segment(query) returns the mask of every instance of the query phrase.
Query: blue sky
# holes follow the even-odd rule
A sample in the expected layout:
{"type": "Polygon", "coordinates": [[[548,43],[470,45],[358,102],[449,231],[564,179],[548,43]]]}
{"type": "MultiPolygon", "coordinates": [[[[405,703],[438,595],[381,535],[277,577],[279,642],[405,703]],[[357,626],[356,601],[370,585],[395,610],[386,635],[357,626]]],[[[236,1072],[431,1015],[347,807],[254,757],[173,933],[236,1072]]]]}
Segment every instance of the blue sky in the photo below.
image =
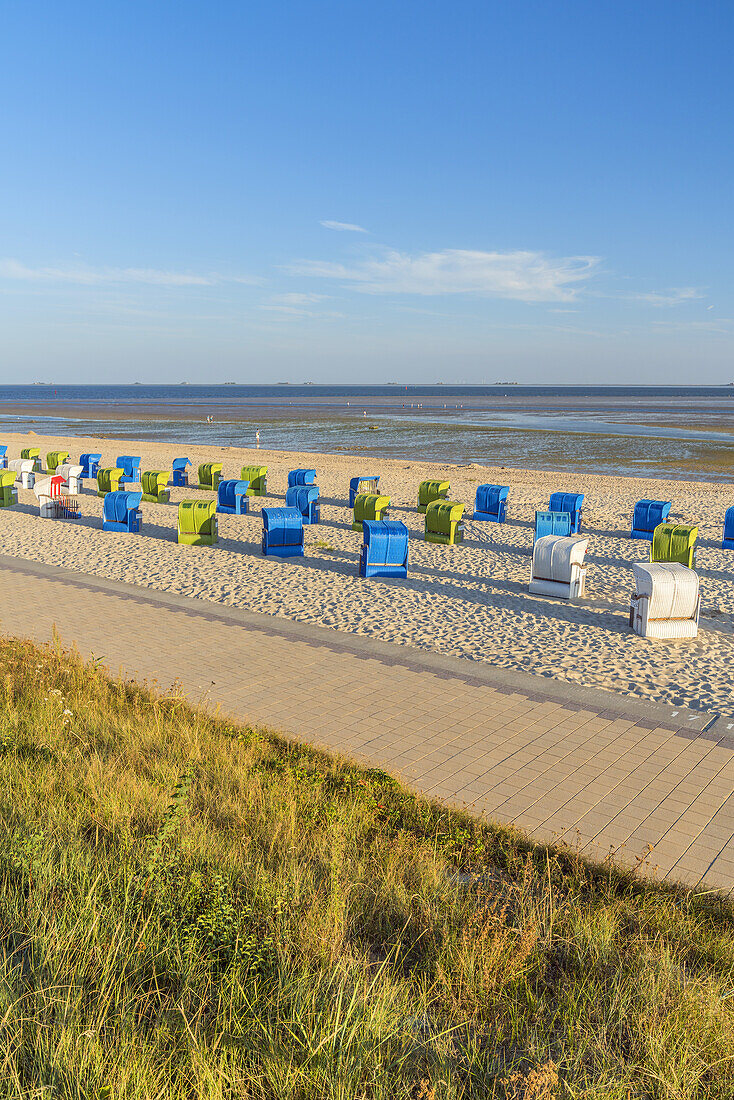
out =
{"type": "Polygon", "coordinates": [[[4,166],[0,178],[0,346],[5,381],[348,381],[734,382],[733,141],[734,4],[727,2],[430,2],[167,2],[10,2],[4,5],[0,38],[0,132],[4,166]]]}

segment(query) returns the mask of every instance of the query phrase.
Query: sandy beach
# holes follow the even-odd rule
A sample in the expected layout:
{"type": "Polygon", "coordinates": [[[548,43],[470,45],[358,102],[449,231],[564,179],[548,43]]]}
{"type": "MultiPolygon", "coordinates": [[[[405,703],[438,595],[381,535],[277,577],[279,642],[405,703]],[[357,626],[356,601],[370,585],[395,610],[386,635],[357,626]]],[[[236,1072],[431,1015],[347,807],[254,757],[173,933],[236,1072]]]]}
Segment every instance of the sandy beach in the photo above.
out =
{"type": "Polygon", "coordinates": [[[180,547],[176,541],[177,502],[206,495],[194,489],[172,489],[170,505],[142,504],[141,535],[120,535],[101,531],[102,502],[89,480],[80,499],[82,515],[78,521],[40,520],[34,491],[19,489],[19,506],[0,511],[0,553],[96,575],[413,646],[676,705],[733,713],[731,670],[734,653],[734,555],[720,549],[723,515],[734,499],[731,486],[707,482],[666,481],[410,461],[234,448],[188,447],[167,444],[3,433],[11,459],[25,446],[40,446],[43,463],[48,450],[99,451],[110,466],[118,453],[142,455],[141,469],[165,468],[176,455],[187,454],[192,463],[222,461],[225,476],[239,476],[240,466],[256,461],[268,466],[269,497],[251,499],[247,517],[219,515],[219,544],[213,547],[180,547]],[[643,640],[628,631],[627,618],[632,579],[631,562],[646,560],[648,546],[627,538],[633,503],[642,496],[673,500],[671,518],[700,524],[697,563],[702,585],[702,626],[696,641],[665,643],[643,640]],[[582,607],[532,596],[527,593],[534,513],[556,488],[586,493],[583,533],[589,535],[587,600],[582,607]],[[408,581],[360,578],[357,573],[361,536],[351,530],[351,513],[347,505],[349,479],[361,473],[380,473],[380,490],[391,496],[391,517],[403,519],[411,531],[408,581]],[[423,518],[415,508],[418,482],[435,477],[449,479],[452,499],[465,503],[471,516],[476,486],[485,481],[511,485],[507,523],[501,526],[467,521],[464,544],[444,547],[423,542],[423,518]],[[321,494],[321,524],[306,528],[305,558],[285,561],[260,555],[261,507],[283,503],[288,470],[301,466],[316,467],[321,494]]]}

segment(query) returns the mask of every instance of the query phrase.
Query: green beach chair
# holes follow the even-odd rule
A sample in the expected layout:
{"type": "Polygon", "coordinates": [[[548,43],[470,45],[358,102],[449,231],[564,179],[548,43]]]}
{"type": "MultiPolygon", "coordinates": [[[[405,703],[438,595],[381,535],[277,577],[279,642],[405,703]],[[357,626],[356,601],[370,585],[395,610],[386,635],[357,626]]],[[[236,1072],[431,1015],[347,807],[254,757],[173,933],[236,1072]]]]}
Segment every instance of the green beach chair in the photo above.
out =
{"type": "Polygon", "coordinates": [[[58,466],[68,461],[69,456],[69,452],[65,451],[52,451],[47,453],[46,460],[46,469],[49,474],[54,474],[58,466]]]}
{"type": "Polygon", "coordinates": [[[40,453],[40,448],[34,447],[21,449],[20,459],[30,459],[34,461],[34,466],[33,468],[35,472],[41,472],[40,453]]]}
{"type": "Polygon", "coordinates": [[[170,498],[170,493],[167,487],[170,475],[170,471],[166,470],[153,470],[151,471],[144,471],[141,478],[142,500],[154,503],[165,504],[169,502],[170,498]]]}
{"type": "Polygon", "coordinates": [[[241,472],[240,479],[250,483],[246,493],[249,496],[263,496],[267,495],[267,466],[247,465],[242,467],[241,472]]]}
{"type": "Polygon", "coordinates": [[[179,503],[178,514],[178,543],[185,545],[213,545],[218,541],[217,528],[216,501],[184,501],[179,503]]]}
{"type": "Polygon", "coordinates": [[[678,525],[670,523],[662,523],[654,528],[650,554],[650,563],[667,562],[677,562],[689,568],[695,568],[695,545],[698,535],[698,526],[678,525]]]}
{"type": "Polygon", "coordinates": [[[389,508],[391,497],[370,493],[356,494],[354,505],[352,529],[361,532],[363,529],[362,525],[364,520],[382,520],[384,512],[389,508]]]}
{"type": "Polygon", "coordinates": [[[9,507],[18,503],[18,496],[17,491],[14,486],[17,474],[13,468],[9,470],[0,470],[0,508],[5,507],[9,507]]]}
{"type": "Polygon", "coordinates": [[[198,472],[199,478],[198,489],[216,491],[221,478],[223,463],[205,463],[198,466],[198,472]]]}
{"type": "Polygon", "coordinates": [[[420,483],[418,493],[418,512],[425,513],[429,504],[435,500],[446,499],[450,490],[450,482],[446,481],[431,480],[420,483]]]}
{"type": "Polygon", "coordinates": [[[120,480],[124,473],[123,469],[117,467],[112,468],[99,468],[97,472],[97,484],[98,488],[97,493],[98,497],[103,497],[110,492],[119,490],[120,484],[120,480]]]}
{"type": "Polygon", "coordinates": [[[454,544],[463,541],[463,525],[462,520],[465,504],[439,499],[431,502],[426,509],[424,541],[442,544],[454,544]]]}

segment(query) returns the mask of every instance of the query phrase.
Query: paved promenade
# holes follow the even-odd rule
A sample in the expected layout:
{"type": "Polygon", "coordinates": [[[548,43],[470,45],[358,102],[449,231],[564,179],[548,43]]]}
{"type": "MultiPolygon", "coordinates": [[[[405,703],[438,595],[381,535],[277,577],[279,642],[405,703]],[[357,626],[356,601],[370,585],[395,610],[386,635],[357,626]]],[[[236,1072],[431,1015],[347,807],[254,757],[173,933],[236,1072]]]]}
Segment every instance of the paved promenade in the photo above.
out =
{"type": "Polygon", "coordinates": [[[651,873],[713,889],[734,890],[734,718],[683,711],[447,657],[157,591],[75,574],[19,558],[0,557],[3,598],[0,608],[1,632],[46,641],[55,626],[63,642],[101,660],[112,672],[169,686],[176,681],[193,701],[221,709],[239,720],[261,723],[393,773],[428,796],[523,828],[540,840],[562,839],[599,858],[614,848],[617,860],[634,863],[652,848],[645,864],[651,873]]]}

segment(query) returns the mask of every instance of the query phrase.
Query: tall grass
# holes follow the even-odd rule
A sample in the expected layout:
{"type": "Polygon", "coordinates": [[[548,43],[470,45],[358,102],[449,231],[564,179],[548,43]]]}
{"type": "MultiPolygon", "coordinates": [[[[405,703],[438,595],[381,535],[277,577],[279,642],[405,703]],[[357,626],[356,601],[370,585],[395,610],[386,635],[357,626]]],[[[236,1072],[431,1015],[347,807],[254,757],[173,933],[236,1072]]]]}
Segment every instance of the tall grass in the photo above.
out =
{"type": "Polygon", "coordinates": [[[586,865],[574,852],[533,847],[517,835],[420,800],[381,772],[366,771],[255,729],[235,727],[168,697],[113,679],[73,655],[7,639],[0,644],[0,1097],[155,1100],[196,1097],[295,1100],[452,1100],[490,1097],[532,1100],[572,1097],[612,1100],[734,1097],[734,940],[729,903],[715,897],[646,884],[610,868],[586,865]]]}

